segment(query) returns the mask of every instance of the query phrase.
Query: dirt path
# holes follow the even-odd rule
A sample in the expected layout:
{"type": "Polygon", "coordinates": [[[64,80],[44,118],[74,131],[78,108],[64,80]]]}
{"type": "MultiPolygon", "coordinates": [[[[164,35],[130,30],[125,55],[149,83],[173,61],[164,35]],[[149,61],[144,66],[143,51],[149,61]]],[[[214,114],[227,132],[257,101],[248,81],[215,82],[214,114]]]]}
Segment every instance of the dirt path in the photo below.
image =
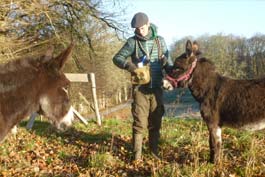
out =
{"type": "MultiPolygon", "coordinates": [[[[125,103],[109,108],[105,110],[100,111],[100,115],[104,117],[110,117],[114,115],[118,115],[120,111],[121,112],[124,112],[125,110],[130,110],[131,105],[132,101],[130,100],[125,103]]],[[[91,114],[90,114],[86,117],[89,118],[93,118],[95,117],[95,113],[91,114]]],[[[125,111],[127,112],[129,111],[125,111]]]]}
{"type": "MultiPolygon", "coordinates": [[[[198,109],[196,105],[178,104],[165,104],[165,112],[166,110],[165,116],[169,117],[173,117],[182,118],[191,117],[200,118],[200,114],[198,109]]],[[[131,116],[131,110],[130,112],[132,100],[129,100],[128,102],[109,108],[105,110],[100,111],[100,115],[103,117],[116,117],[125,118],[129,116],[131,116]]],[[[87,118],[94,118],[95,116],[94,112],[93,114],[88,115],[87,118]]]]}

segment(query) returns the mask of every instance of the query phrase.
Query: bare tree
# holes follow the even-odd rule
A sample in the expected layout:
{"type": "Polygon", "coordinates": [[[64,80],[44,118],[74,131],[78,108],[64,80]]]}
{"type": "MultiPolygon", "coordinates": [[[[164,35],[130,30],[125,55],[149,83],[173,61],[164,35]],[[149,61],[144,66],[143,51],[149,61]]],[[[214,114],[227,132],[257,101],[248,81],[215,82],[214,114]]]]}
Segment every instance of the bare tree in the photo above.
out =
{"type": "Polygon", "coordinates": [[[251,67],[252,75],[249,77],[257,77],[264,76],[265,74],[265,35],[258,34],[247,40],[248,53],[249,59],[249,67],[251,67]]]}
{"type": "MultiPolygon", "coordinates": [[[[1,49],[1,52],[5,57],[10,56],[16,56],[23,55],[28,52],[28,50],[36,51],[36,47],[42,46],[52,41],[53,44],[62,44],[72,40],[83,45],[88,45],[93,52],[93,39],[97,39],[101,34],[112,30],[119,36],[123,35],[125,30],[124,20],[116,19],[122,13],[122,9],[116,12],[105,12],[102,7],[103,3],[101,0],[63,0],[59,1],[55,0],[39,0],[39,1],[23,0],[19,1],[5,0],[0,1],[0,29],[1,41],[0,45],[5,45],[6,47],[1,49]]],[[[113,0],[113,4],[118,1],[113,0]]]]}
{"type": "MultiPolygon", "coordinates": [[[[125,22],[124,16],[127,8],[123,1],[117,0],[106,1],[102,0],[22,0],[18,1],[12,0],[1,0],[0,5],[0,61],[3,62],[16,58],[37,55],[44,52],[51,45],[55,46],[58,52],[60,48],[65,47],[68,43],[72,41],[76,44],[72,56],[73,60],[69,60],[65,67],[65,71],[70,72],[95,72],[99,91],[97,92],[104,97],[113,97],[117,90],[121,90],[128,85],[127,74],[115,67],[112,63],[112,58],[114,54],[121,46],[123,42],[121,39],[127,35],[127,31],[128,26],[125,22]]],[[[79,87],[77,93],[83,90],[79,87]]],[[[89,94],[85,96],[89,100],[89,94]]]]}

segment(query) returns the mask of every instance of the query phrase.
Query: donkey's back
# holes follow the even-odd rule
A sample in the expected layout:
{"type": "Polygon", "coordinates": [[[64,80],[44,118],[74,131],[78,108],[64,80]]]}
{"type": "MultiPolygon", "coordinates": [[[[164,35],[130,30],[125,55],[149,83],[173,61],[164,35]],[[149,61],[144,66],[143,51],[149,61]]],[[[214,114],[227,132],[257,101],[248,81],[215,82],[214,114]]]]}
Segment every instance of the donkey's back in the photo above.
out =
{"type": "Polygon", "coordinates": [[[225,81],[222,84],[220,90],[216,90],[218,97],[219,101],[217,102],[217,106],[219,111],[220,117],[220,123],[230,127],[251,130],[259,130],[265,128],[265,78],[261,79],[247,80],[235,80],[227,78],[224,78],[225,81]]]}

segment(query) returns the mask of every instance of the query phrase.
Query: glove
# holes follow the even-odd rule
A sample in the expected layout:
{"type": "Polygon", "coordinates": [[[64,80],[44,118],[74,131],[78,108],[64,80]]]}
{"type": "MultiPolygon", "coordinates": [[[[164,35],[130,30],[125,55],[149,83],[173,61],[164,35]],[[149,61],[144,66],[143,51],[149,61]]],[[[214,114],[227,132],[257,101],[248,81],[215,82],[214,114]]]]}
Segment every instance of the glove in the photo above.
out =
{"type": "Polygon", "coordinates": [[[163,54],[161,58],[160,59],[162,68],[163,66],[164,68],[167,64],[167,57],[164,55],[163,54]]]}
{"type": "Polygon", "coordinates": [[[164,69],[167,74],[171,74],[173,69],[173,66],[169,65],[167,57],[165,55],[161,55],[163,56],[160,58],[162,68],[164,69]]]}
{"type": "Polygon", "coordinates": [[[169,75],[171,74],[173,70],[173,66],[171,66],[167,64],[164,66],[164,68],[166,73],[169,75]]]}
{"type": "Polygon", "coordinates": [[[135,73],[134,72],[137,68],[135,64],[130,61],[129,60],[126,64],[125,69],[131,73],[135,73]]]}

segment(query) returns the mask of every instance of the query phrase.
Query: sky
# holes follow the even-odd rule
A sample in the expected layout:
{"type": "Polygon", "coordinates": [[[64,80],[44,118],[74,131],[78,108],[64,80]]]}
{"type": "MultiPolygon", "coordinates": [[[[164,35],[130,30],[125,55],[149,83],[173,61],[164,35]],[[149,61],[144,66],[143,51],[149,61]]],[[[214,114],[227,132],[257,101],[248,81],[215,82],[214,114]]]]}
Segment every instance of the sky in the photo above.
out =
{"type": "Polygon", "coordinates": [[[148,15],[150,22],[155,24],[158,28],[158,34],[165,38],[167,45],[171,45],[175,41],[184,37],[189,36],[198,37],[202,35],[211,35],[220,34],[227,35],[232,34],[238,36],[250,38],[252,36],[258,33],[265,34],[265,0],[129,0],[130,7],[127,12],[128,16],[128,26],[130,26],[131,19],[136,12],[144,12],[148,15]]]}

